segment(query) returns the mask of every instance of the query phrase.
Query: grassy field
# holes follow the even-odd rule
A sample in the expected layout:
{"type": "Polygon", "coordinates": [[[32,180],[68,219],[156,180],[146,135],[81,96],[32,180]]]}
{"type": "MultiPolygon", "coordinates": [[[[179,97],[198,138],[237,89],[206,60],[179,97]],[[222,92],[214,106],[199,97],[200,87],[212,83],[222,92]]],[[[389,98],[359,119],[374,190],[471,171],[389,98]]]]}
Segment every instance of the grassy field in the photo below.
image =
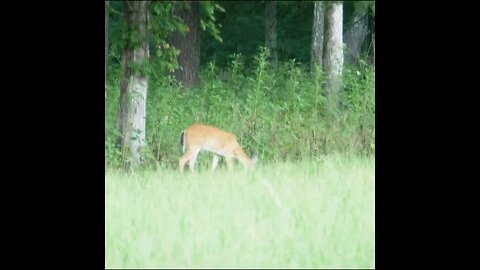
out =
{"type": "MultiPolygon", "coordinates": [[[[357,157],[341,155],[331,155],[318,160],[295,163],[260,164],[255,172],[243,172],[239,166],[231,174],[222,167],[214,173],[205,170],[191,174],[180,175],[176,170],[164,170],[126,174],[118,172],[110,172],[105,175],[106,201],[106,226],[105,267],[118,268],[232,267],[247,268],[251,267],[314,268],[374,268],[375,240],[375,209],[374,205],[375,187],[375,157],[357,157]]],[[[199,159],[210,159],[207,154],[199,159]]]]}

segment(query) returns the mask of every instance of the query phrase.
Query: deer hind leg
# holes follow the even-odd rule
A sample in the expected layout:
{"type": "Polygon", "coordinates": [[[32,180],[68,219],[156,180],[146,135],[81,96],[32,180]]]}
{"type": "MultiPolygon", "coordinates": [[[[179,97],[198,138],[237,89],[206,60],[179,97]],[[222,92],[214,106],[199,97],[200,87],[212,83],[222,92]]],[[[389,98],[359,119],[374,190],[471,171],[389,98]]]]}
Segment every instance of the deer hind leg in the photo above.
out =
{"type": "Polygon", "coordinates": [[[215,154],[214,155],[212,161],[212,169],[210,170],[214,171],[217,168],[220,157],[219,155],[215,154]]]}
{"type": "Polygon", "coordinates": [[[190,159],[189,160],[189,167],[191,172],[194,172],[194,167],[198,154],[200,150],[200,149],[196,150],[191,152],[193,152],[190,159]]]}
{"type": "Polygon", "coordinates": [[[179,167],[180,173],[183,173],[184,167],[186,162],[188,161],[189,163],[190,170],[193,171],[192,161],[194,163],[196,159],[198,154],[198,150],[192,150],[190,149],[180,158],[179,163],[179,167]]]}
{"type": "Polygon", "coordinates": [[[186,162],[190,159],[191,153],[191,151],[187,151],[179,160],[179,167],[180,173],[183,173],[184,167],[186,162]]]}

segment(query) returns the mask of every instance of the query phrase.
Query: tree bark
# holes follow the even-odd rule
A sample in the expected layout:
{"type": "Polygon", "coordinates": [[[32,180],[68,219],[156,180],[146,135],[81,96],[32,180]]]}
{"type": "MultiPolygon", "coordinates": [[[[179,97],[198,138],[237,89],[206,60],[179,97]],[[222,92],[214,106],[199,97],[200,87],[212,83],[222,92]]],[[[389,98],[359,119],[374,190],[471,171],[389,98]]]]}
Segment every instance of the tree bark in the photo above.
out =
{"type": "Polygon", "coordinates": [[[127,154],[128,159],[126,164],[138,164],[143,160],[138,150],[145,145],[145,132],[146,102],[148,82],[143,65],[148,62],[149,54],[149,46],[147,38],[147,25],[149,17],[149,7],[150,1],[124,1],[124,7],[125,19],[127,23],[128,32],[134,32],[138,33],[139,40],[132,41],[128,39],[122,54],[121,72],[122,78],[120,88],[120,104],[116,122],[117,128],[121,133],[119,140],[127,154]]]}
{"type": "Polygon", "coordinates": [[[348,28],[345,32],[344,37],[345,42],[347,51],[346,54],[345,61],[350,64],[354,64],[358,63],[362,46],[367,36],[368,32],[367,20],[366,11],[362,13],[356,13],[351,20],[348,28]]]}
{"type": "Polygon", "coordinates": [[[199,78],[198,73],[200,61],[200,30],[199,26],[200,22],[200,1],[186,1],[184,2],[176,2],[173,9],[173,14],[181,18],[188,28],[187,33],[182,33],[177,31],[172,34],[171,45],[180,50],[180,54],[177,59],[180,68],[173,73],[177,81],[182,83],[186,90],[199,84],[199,78]]]}
{"type": "Polygon", "coordinates": [[[275,69],[278,64],[277,41],[276,18],[276,1],[267,1],[265,8],[265,43],[266,47],[270,50],[270,59],[275,69]]]}
{"type": "Polygon", "coordinates": [[[373,70],[375,76],[375,21],[373,17],[373,28],[372,35],[373,51],[373,70]]]}
{"type": "MultiPolygon", "coordinates": [[[[106,100],[107,94],[107,74],[108,54],[108,40],[109,32],[108,34],[109,14],[109,1],[105,1],[105,116],[104,114],[105,122],[105,139],[106,141],[107,127],[107,117],[106,119],[107,113],[107,104],[106,100]]],[[[105,159],[105,169],[106,167],[106,157],[105,159]]]]}
{"type": "Polygon", "coordinates": [[[324,11],[323,5],[321,1],[314,1],[314,8],[312,33],[311,52],[310,67],[312,72],[315,71],[315,65],[322,67],[324,33],[324,11]]]}
{"type": "Polygon", "coordinates": [[[105,97],[106,95],[106,79],[107,71],[108,53],[108,36],[109,12],[109,1],[105,1],[105,97]]]}
{"type": "Polygon", "coordinates": [[[335,109],[339,109],[339,92],[342,85],[343,55],[343,2],[328,2],[325,12],[325,37],[323,54],[323,60],[324,70],[326,74],[327,84],[326,88],[330,104],[335,109]]]}

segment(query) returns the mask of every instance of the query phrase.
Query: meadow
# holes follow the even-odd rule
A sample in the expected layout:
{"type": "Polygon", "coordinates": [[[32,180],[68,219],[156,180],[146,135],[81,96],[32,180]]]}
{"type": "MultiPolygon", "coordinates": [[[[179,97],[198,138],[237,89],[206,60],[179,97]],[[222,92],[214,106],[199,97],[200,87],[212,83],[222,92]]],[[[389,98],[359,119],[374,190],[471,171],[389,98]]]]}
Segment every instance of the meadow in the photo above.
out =
{"type": "Polygon", "coordinates": [[[265,162],[261,155],[256,170],[246,172],[238,164],[232,172],[226,170],[224,162],[214,173],[209,170],[210,154],[200,154],[196,173],[187,172],[181,176],[176,168],[143,169],[126,173],[122,170],[108,170],[105,175],[105,268],[249,268],[253,267],[266,268],[374,268],[375,242],[375,155],[363,155],[332,153],[318,157],[294,161],[265,162]]]}

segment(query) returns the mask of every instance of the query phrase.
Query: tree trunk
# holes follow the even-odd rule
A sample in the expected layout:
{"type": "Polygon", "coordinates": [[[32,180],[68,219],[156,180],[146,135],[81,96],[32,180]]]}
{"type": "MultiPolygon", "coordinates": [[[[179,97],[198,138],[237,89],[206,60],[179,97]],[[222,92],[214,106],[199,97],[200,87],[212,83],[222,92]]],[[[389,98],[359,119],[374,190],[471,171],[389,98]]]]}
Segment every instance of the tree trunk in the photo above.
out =
{"type": "Polygon", "coordinates": [[[349,26],[344,35],[345,42],[347,49],[345,61],[350,64],[354,64],[358,63],[362,46],[367,36],[368,32],[366,11],[361,13],[356,13],[350,21],[349,26]]]}
{"type": "Polygon", "coordinates": [[[108,36],[109,12],[109,1],[105,1],[105,97],[106,95],[106,79],[107,71],[108,53],[108,36]]]}
{"type": "Polygon", "coordinates": [[[146,107],[146,101],[148,82],[143,65],[148,62],[149,54],[149,46],[147,38],[147,25],[149,17],[149,1],[124,1],[124,11],[128,29],[128,32],[137,32],[139,40],[134,41],[128,40],[122,54],[121,72],[122,78],[120,88],[120,104],[116,123],[121,135],[119,139],[124,150],[127,150],[127,164],[137,164],[143,160],[138,150],[145,145],[145,129],[146,107]]]}
{"type": "MultiPolygon", "coordinates": [[[[105,1],[105,117],[104,115],[105,121],[105,140],[106,142],[107,126],[107,117],[106,119],[107,113],[107,104],[106,100],[107,94],[107,74],[108,54],[108,38],[109,32],[108,34],[109,12],[109,1],[105,1]]],[[[105,159],[105,170],[106,168],[106,157],[105,159]]]]}
{"type": "Polygon", "coordinates": [[[342,34],[343,26],[343,6],[342,2],[330,2],[326,4],[327,6],[325,12],[325,35],[323,55],[323,65],[326,76],[327,87],[326,87],[329,100],[329,105],[334,109],[339,109],[339,94],[342,84],[343,54],[343,32],[342,34]]]}
{"type": "Polygon", "coordinates": [[[375,20],[373,17],[373,28],[372,35],[373,51],[373,70],[375,76],[375,20]]]}
{"type": "Polygon", "coordinates": [[[276,18],[276,1],[267,1],[265,8],[265,43],[266,47],[270,50],[270,59],[275,69],[278,65],[277,42],[276,18]]]}
{"type": "Polygon", "coordinates": [[[173,9],[173,14],[181,18],[183,22],[187,25],[188,29],[186,33],[182,33],[178,31],[174,32],[172,36],[171,43],[175,48],[180,50],[180,54],[177,59],[180,68],[173,73],[177,81],[182,83],[186,90],[199,84],[199,80],[198,73],[200,61],[200,31],[199,27],[200,21],[200,1],[186,1],[184,2],[176,2],[173,9]]]}
{"type": "Polygon", "coordinates": [[[310,67],[312,72],[315,71],[315,65],[322,67],[323,48],[324,32],[324,18],[323,5],[321,1],[314,1],[314,9],[312,33],[311,52],[310,67]]]}

